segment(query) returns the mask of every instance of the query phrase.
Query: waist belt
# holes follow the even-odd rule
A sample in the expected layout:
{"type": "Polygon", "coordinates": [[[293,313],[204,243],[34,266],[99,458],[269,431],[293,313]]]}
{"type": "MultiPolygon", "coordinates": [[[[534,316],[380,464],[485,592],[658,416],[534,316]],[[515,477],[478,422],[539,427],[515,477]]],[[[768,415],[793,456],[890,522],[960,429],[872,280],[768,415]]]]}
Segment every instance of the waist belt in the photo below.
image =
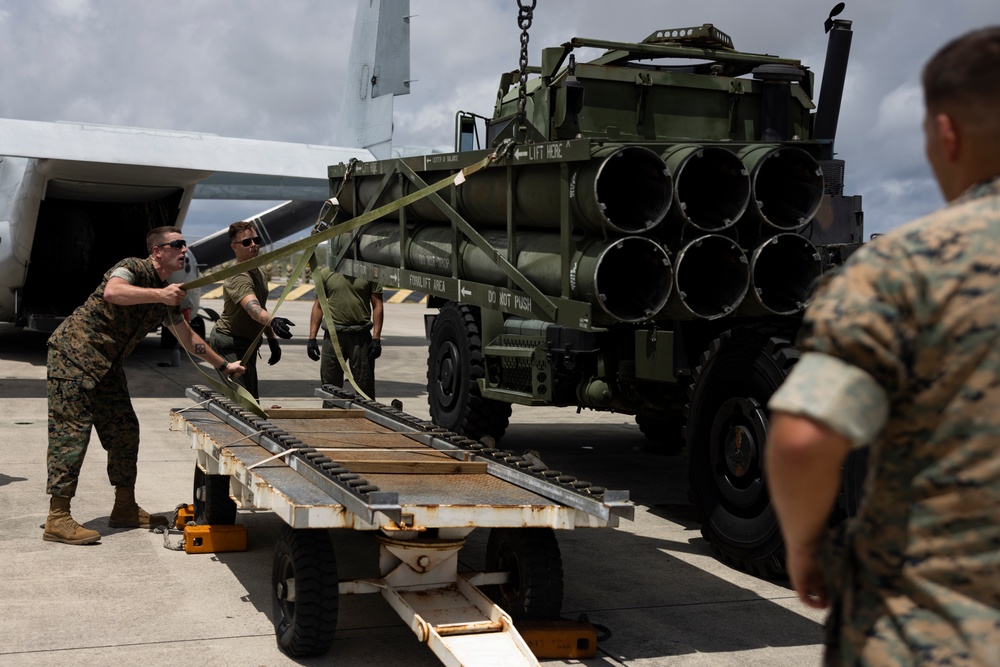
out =
{"type": "Polygon", "coordinates": [[[347,325],[335,324],[334,328],[337,333],[345,333],[349,334],[365,332],[371,330],[373,327],[373,321],[369,321],[362,324],[352,325],[347,325]]]}

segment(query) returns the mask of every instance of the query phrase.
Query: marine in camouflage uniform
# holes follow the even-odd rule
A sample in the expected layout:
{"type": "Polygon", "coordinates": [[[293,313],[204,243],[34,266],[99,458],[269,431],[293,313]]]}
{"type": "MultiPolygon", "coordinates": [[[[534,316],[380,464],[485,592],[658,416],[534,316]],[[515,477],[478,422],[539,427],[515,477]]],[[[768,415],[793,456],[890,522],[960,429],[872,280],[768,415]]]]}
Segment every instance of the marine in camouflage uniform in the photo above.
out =
{"type": "Polygon", "coordinates": [[[47,492],[51,495],[73,497],[92,427],[96,429],[102,445],[108,452],[108,477],[113,486],[135,486],[139,437],[139,423],[131,404],[123,365],[125,359],[145,336],[159,324],[176,326],[184,320],[179,308],[167,309],[163,304],[145,304],[126,307],[109,304],[103,296],[108,279],[114,276],[125,278],[130,284],[141,287],[161,287],[166,284],[157,276],[150,259],[127,258],[111,269],[85,303],[60,325],[48,340],[48,362],[47,367],[49,423],[48,478],[47,492]]]}
{"type": "Polygon", "coordinates": [[[767,477],[788,549],[789,574],[801,599],[812,607],[829,607],[826,665],[1000,665],[1000,121],[977,115],[984,106],[996,117],[1000,91],[1000,28],[978,31],[945,47],[926,68],[928,156],[950,206],[870,242],[819,290],[806,315],[800,339],[802,358],[768,405],[774,413],[767,454],[767,477]],[[837,544],[819,545],[826,515],[837,492],[840,466],[849,448],[871,445],[863,504],[837,544]],[[981,98],[963,96],[972,85],[986,88],[981,98]],[[962,137],[962,147],[950,143],[948,137],[962,137]]]}
{"type": "MultiPolygon", "coordinates": [[[[347,361],[357,387],[371,399],[375,400],[375,361],[381,354],[381,333],[384,309],[382,297],[383,287],[380,283],[358,278],[350,278],[320,266],[317,275],[324,285],[333,322],[343,357],[347,361]]],[[[311,315],[309,340],[307,344],[307,352],[312,360],[321,360],[321,383],[340,387],[344,386],[344,372],[337,359],[327,323],[323,323],[324,337],[321,355],[316,340],[324,316],[318,299],[314,302],[311,315]]]]}
{"type": "MultiPolygon", "coordinates": [[[[98,288],[58,327],[48,340],[47,382],[48,390],[48,418],[47,491],[52,497],[43,539],[80,545],[96,541],[101,535],[78,525],[69,514],[69,501],[76,493],[78,480],[93,427],[108,453],[108,476],[117,493],[109,524],[113,527],[134,527],[166,524],[165,517],[151,517],[134,502],[139,442],[139,424],[129,397],[124,361],[142,339],[159,324],[171,325],[186,348],[210,362],[224,362],[189,328],[178,307],[185,294],[177,285],[167,286],[164,278],[182,265],[186,251],[178,228],[166,227],[150,231],[147,243],[167,241],[151,250],[150,259],[127,258],[107,272],[98,288]],[[122,285],[142,290],[125,297],[129,305],[112,303],[107,297],[122,285]]],[[[227,372],[237,372],[241,365],[227,365],[227,372]]]]}

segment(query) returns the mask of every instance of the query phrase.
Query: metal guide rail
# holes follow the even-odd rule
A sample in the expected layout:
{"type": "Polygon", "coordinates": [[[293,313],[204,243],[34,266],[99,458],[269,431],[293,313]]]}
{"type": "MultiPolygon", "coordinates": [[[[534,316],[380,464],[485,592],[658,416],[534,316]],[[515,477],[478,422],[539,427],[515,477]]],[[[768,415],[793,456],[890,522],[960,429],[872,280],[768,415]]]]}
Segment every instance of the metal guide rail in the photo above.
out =
{"type": "Polygon", "coordinates": [[[449,432],[397,410],[326,385],[315,392],[324,400],[322,408],[271,408],[263,420],[205,386],[186,390],[196,406],[171,411],[171,430],[187,432],[197,453],[196,508],[200,496],[207,524],[224,515],[217,507],[230,502],[246,509],[272,510],[287,523],[276,546],[272,574],[276,635],[280,649],[296,657],[325,653],[332,645],[340,594],[379,593],[445,664],[538,664],[514,626],[515,620],[558,618],[562,600],[562,563],[554,531],[585,527],[612,527],[635,512],[627,491],[612,491],[547,468],[535,455],[518,455],[449,432]],[[379,546],[379,578],[340,582],[328,527],[373,531],[379,546]],[[458,574],[458,553],[474,528],[490,528],[485,572],[458,574]],[[489,598],[476,586],[489,586],[489,598]]]}

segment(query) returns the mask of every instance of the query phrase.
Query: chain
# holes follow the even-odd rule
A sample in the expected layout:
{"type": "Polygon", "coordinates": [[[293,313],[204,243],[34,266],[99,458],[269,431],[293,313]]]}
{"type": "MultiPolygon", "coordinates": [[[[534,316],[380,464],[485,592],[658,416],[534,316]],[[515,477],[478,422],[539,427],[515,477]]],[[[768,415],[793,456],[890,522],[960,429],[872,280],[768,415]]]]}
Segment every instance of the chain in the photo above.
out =
{"type": "Polygon", "coordinates": [[[525,124],[526,89],[528,58],[529,29],[532,23],[533,13],[537,0],[531,0],[530,5],[518,0],[519,11],[518,16],[518,25],[521,29],[520,41],[521,45],[519,64],[519,94],[517,112],[518,120],[521,125],[525,124]]]}

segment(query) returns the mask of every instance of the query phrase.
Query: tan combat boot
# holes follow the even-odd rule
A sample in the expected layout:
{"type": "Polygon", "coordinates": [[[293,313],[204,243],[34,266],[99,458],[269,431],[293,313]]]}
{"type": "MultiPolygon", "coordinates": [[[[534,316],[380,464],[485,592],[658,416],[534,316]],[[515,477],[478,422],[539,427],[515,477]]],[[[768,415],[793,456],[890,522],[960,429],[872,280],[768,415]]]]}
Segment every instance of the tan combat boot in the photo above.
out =
{"type": "Polygon", "coordinates": [[[115,501],[108,525],[113,528],[126,528],[135,527],[150,528],[167,525],[168,521],[166,517],[151,515],[137,505],[134,493],[134,487],[117,487],[115,501]]]}
{"type": "Polygon", "coordinates": [[[70,515],[70,505],[71,499],[67,497],[52,496],[50,502],[50,510],[44,526],[43,540],[76,545],[84,545],[98,541],[101,536],[97,531],[86,529],[79,525],[70,515]]]}

